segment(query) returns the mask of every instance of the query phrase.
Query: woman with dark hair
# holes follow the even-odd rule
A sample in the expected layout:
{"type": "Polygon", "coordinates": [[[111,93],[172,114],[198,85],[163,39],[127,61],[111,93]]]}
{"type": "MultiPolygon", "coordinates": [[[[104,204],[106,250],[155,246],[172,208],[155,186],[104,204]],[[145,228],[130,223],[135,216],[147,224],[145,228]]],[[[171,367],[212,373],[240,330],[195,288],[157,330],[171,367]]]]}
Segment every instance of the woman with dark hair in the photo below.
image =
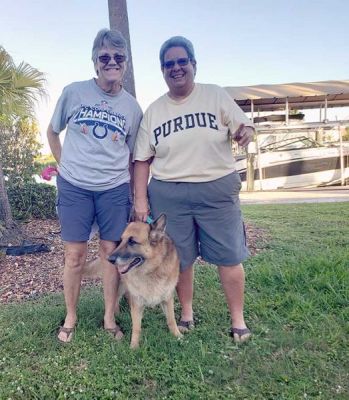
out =
{"type": "Polygon", "coordinates": [[[193,307],[193,263],[199,255],[209,263],[217,265],[219,274],[231,316],[231,324],[230,333],[235,342],[244,342],[252,335],[245,323],[243,312],[244,296],[244,270],[241,262],[248,257],[244,226],[240,210],[239,195],[241,184],[239,175],[235,170],[235,161],[232,155],[231,141],[235,140],[240,146],[246,146],[252,138],[254,131],[253,125],[225,90],[215,85],[194,83],[197,66],[193,44],[185,37],[177,36],[165,41],[160,50],[160,59],[161,69],[169,91],[153,103],[145,112],[137,138],[134,154],[135,166],[135,211],[137,219],[145,221],[150,210],[154,218],[161,213],[167,214],[167,231],[174,241],[180,256],[181,270],[177,291],[182,308],[178,327],[183,333],[194,328],[193,307]],[[148,186],[150,167],[152,177],[148,186]]]}

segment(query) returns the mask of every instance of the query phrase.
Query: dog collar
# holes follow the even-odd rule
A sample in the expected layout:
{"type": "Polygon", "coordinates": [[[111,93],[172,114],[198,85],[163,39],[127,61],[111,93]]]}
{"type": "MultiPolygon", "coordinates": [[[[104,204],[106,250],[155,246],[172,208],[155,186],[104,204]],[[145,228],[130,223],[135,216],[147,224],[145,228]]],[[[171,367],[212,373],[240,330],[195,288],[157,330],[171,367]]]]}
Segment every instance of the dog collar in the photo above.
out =
{"type": "Polygon", "coordinates": [[[144,221],[148,224],[150,224],[154,222],[152,218],[148,215],[146,221],[144,221]]]}

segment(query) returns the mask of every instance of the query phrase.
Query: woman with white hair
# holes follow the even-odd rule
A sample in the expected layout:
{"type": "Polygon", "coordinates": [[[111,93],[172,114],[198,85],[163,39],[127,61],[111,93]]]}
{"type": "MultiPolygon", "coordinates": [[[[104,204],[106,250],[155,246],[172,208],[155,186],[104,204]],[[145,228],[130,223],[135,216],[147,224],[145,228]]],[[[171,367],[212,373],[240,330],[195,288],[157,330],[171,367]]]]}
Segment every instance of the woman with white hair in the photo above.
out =
{"type": "Polygon", "coordinates": [[[119,278],[117,269],[107,261],[108,256],[113,252],[128,221],[130,209],[131,182],[133,173],[131,159],[136,136],[142,115],[140,107],[135,99],[123,89],[122,82],[126,70],[127,54],[127,47],[125,39],[119,31],[104,29],[98,32],[93,44],[92,59],[97,77],[86,81],[75,82],[65,87],[58,101],[47,132],[50,148],[58,164],[57,188],[58,192],[57,207],[65,249],[64,284],[64,294],[67,313],[64,321],[58,332],[58,340],[65,343],[72,340],[77,319],[77,306],[80,290],[82,271],[87,255],[87,242],[95,219],[99,227],[100,244],[99,253],[103,266],[103,282],[105,306],[104,327],[116,339],[121,339],[123,335],[115,320],[115,308],[119,278]],[[66,134],[62,147],[59,135],[66,128],[66,134]]]}

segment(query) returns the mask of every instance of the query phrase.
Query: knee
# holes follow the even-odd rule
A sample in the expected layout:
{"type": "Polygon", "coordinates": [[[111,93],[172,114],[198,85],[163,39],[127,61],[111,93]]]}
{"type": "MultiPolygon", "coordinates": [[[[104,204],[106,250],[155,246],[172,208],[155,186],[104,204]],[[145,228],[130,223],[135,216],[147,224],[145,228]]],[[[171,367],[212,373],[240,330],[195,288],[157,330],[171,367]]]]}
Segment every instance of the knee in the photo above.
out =
{"type": "Polygon", "coordinates": [[[82,271],[84,265],[86,261],[86,257],[85,254],[73,253],[67,253],[65,256],[65,268],[76,271],[77,272],[82,271]]]}
{"type": "Polygon", "coordinates": [[[232,281],[239,282],[244,281],[244,277],[245,277],[243,265],[240,262],[240,264],[229,266],[219,266],[218,269],[220,277],[222,281],[223,282],[228,281],[232,281]]]}
{"type": "Polygon", "coordinates": [[[112,251],[105,251],[101,249],[100,248],[98,254],[100,258],[100,259],[104,261],[108,259],[108,258],[112,253],[112,251]]]}
{"type": "Polygon", "coordinates": [[[103,260],[107,260],[108,258],[113,252],[116,248],[117,246],[117,242],[116,244],[112,242],[106,242],[108,243],[101,242],[99,249],[99,257],[103,260]]]}

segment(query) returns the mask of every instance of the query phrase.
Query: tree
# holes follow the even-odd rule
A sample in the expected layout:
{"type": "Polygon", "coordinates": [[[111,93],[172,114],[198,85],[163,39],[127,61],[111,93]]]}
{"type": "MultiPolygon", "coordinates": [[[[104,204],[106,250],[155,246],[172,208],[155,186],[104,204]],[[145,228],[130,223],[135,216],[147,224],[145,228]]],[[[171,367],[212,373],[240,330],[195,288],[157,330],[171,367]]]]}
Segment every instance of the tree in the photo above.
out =
{"type": "Polygon", "coordinates": [[[0,47],[0,115],[15,119],[19,117],[28,116],[34,116],[34,108],[39,96],[42,96],[46,94],[45,85],[46,81],[43,73],[34,68],[25,62],[21,62],[17,67],[12,58],[1,45],[0,47]]]}
{"type": "Polygon", "coordinates": [[[0,124],[0,158],[2,163],[3,173],[7,180],[8,186],[21,185],[25,183],[34,181],[34,176],[38,171],[38,163],[34,162],[40,153],[41,145],[38,140],[39,129],[36,121],[29,117],[23,117],[10,126],[6,127],[0,124]]]}
{"type": "MultiPolygon", "coordinates": [[[[0,47],[0,134],[2,135],[10,129],[14,129],[24,117],[34,117],[34,109],[36,100],[41,96],[46,95],[44,74],[23,61],[17,66],[10,55],[1,45],[0,47]]],[[[8,229],[14,228],[15,224],[12,215],[6,190],[2,164],[0,158],[0,224],[8,229]]]]}
{"type": "Polygon", "coordinates": [[[108,1],[110,28],[118,30],[122,33],[126,40],[128,48],[128,64],[126,72],[124,78],[124,86],[126,90],[136,98],[135,88],[135,84],[133,67],[129,27],[127,8],[126,0],[108,0],[108,1]]]}

